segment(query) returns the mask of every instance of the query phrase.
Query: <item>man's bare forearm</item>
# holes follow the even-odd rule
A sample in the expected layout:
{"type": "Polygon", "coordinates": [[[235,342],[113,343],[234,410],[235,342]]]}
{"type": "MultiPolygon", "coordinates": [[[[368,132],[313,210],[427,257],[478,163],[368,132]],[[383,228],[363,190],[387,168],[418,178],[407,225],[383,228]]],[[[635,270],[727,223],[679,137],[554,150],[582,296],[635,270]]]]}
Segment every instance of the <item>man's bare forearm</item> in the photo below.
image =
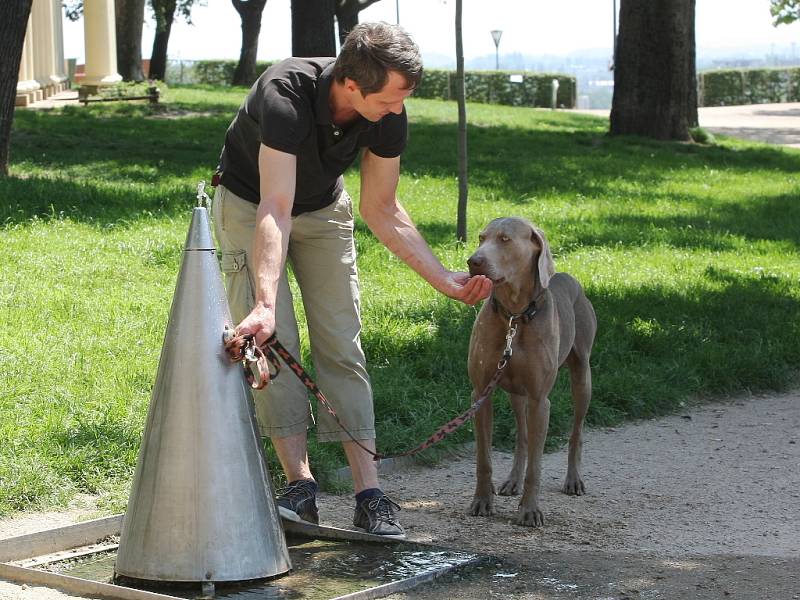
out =
{"type": "Polygon", "coordinates": [[[256,223],[251,262],[255,287],[254,292],[256,307],[262,307],[271,310],[274,314],[277,294],[278,284],[287,252],[289,236],[291,229],[291,215],[275,209],[275,204],[266,199],[259,204],[256,219],[256,223]]]}
{"type": "Polygon", "coordinates": [[[392,203],[376,203],[368,208],[362,206],[361,215],[368,227],[387,248],[435,288],[441,290],[448,272],[433,253],[405,210],[396,200],[392,203]]]}

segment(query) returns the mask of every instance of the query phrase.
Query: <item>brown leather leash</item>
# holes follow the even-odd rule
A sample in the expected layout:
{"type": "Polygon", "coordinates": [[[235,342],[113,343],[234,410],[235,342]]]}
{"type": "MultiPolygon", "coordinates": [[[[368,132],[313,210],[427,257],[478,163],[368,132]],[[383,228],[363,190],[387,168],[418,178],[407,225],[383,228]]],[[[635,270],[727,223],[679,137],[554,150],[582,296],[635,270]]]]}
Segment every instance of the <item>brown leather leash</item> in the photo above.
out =
{"type": "Polygon", "coordinates": [[[252,334],[238,335],[226,328],[223,338],[225,347],[233,362],[241,362],[246,381],[254,389],[262,389],[273,379],[277,377],[281,370],[279,356],[314,396],[353,442],[377,461],[387,458],[396,458],[414,455],[438,443],[456,431],[472,418],[498,385],[503,370],[512,354],[511,344],[517,328],[514,323],[522,315],[512,315],[509,319],[505,350],[501,359],[498,363],[496,372],[477,398],[467,410],[438,428],[431,436],[414,448],[401,453],[390,455],[375,452],[368,448],[357,439],[340,419],[331,405],[317,385],[302,366],[278,340],[274,333],[260,348],[256,343],[252,334]]]}

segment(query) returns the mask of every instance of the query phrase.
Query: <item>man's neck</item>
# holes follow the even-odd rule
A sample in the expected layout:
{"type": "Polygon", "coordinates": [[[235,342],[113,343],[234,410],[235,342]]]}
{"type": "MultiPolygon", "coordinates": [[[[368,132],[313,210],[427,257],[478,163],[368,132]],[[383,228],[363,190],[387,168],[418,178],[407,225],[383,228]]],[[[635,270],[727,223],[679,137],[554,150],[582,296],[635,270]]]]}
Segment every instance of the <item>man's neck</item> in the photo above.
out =
{"type": "Polygon", "coordinates": [[[351,124],[359,118],[359,114],[353,108],[347,99],[343,85],[339,82],[334,80],[331,85],[329,95],[329,105],[331,113],[331,117],[334,124],[340,127],[345,127],[351,124]]]}

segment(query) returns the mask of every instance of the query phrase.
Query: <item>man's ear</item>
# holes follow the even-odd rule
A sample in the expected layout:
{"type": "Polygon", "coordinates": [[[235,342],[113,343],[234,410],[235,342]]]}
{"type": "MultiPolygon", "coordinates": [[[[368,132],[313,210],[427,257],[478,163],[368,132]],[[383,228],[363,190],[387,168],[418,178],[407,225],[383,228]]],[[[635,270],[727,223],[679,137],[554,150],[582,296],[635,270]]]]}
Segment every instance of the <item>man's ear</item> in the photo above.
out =
{"type": "Polygon", "coordinates": [[[531,238],[532,242],[539,246],[540,250],[536,267],[538,274],[539,280],[543,288],[547,288],[551,277],[555,274],[555,267],[554,263],[548,242],[543,232],[536,227],[532,227],[532,233],[531,238]]]}
{"type": "Polygon", "coordinates": [[[345,77],[343,84],[344,88],[350,93],[358,93],[364,96],[358,83],[349,77],[345,77]]]}

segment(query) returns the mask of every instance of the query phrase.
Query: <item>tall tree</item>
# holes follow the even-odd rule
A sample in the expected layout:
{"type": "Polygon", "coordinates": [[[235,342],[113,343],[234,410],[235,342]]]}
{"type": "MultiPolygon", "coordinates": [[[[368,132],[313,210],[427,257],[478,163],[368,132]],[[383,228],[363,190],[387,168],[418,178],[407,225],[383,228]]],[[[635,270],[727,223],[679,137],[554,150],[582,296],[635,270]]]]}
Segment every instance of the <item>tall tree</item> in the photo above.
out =
{"type": "Polygon", "coordinates": [[[10,150],[11,127],[14,115],[16,99],[16,92],[25,36],[32,4],[32,0],[16,0],[8,2],[0,2],[0,56],[4,57],[0,62],[0,176],[7,176],[10,150]]]}
{"type": "Polygon", "coordinates": [[[338,25],[338,33],[340,45],[344,43],[347,35],[359,22],[358,13],[379,0],[335,0],[335,14],[338,25]]]}
{"type": "Polygon", "coordinates": [[[614,75],[614,88],[610,124],[610,134],[632,134],[661,139],[689,140],[689,128],[698,125],[695,53],[695,0],[621,0],[619,26],[614,75]]]}
{"type": "Polygon", "coordinates": [[[467,164],[467,133],[463,44],[462,27],[462,0],[456,0],[455,20],[456,50],[457,71],[456,76],[456,87],[458,107],[458,172],[459,192],[457,214],[457,240],[467,242],[467,201],[468,197],[467,164]]]}
{"type": "Polygon", "coordinates": [[[154,38],[150,61],[148,76],[151,79],[165,80],[168,54],[168,45],[171,32],[171,28],[175,18],[176,12],[185,19],[187,23],[191,24],[191,10],[196,0],[150,0],[150,4],[156,25],[154,38]]]}
{"type": "Polygon", "coordinates": [[[168,51],[168,47],[169,39],[177,5],[177,0],[150,0],[156,24],[154,39],[151,54],[148,75],[148,79],[155,79],[163,81],[165,79],[168,51]]]}
{"type": "Polygon", "coordinates": [[[785,24],[790,24],[800,19],[800,0],[770,0],[770,8],[771,14],[774,18],[774,25],[785,24]]]}
{"type": "Polygon", "coordinates": [[[334,0],[291,0],[292,44],[292,56],[299,57],[311,57],[336,56],[336,42],[334,26],[335,4],[334,0]]]}
{"type": "Polygon", "coordinates": [[[242,42],[239,60],[233,76],[233,85],[251,85],[256,77],[256,66],[258,42],[261,26],[261,18],[267,0],[231,0],[234,7],[240,16],[242,32],[242,42]]]}
{"type": "Polygon", "coordinates": [[[142,67],[142,34],[144,19],[145,0],[115,0],[116,47],[117,51],[117,69],[124,81],[141,81],[145,79],[142,67]]]}

